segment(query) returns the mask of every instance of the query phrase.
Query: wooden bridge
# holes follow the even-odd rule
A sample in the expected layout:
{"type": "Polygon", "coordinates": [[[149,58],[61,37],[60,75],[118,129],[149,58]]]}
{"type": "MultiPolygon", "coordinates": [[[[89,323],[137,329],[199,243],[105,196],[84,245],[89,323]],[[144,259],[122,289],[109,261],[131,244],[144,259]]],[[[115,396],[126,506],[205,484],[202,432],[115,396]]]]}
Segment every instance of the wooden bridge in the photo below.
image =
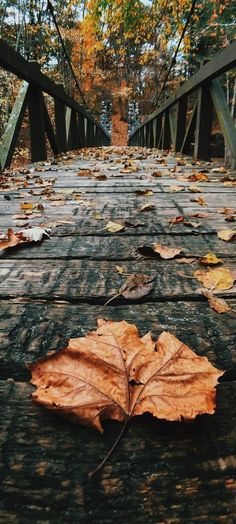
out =
{"type": "Polygon", "coordinates": [[[135,131],[129,139],[130,148],[109,147],[110,137],[86,111],[41,73],[37,65],[28,63],[1,41],[0,50],[0,65],[21,78],[23,82],[1,144],[1,163],[2,167],[0,195],[1,231],[4,235],[10,227],[16,232],[33,226],[50,228],[51,233],[40,242],[26,243],[0,251],[0,331],[1,335],[0,366],[1,412],[0,416],[1,470],[0,524],[82,523],[107,524],[128,522],[147,524],[234,524],[236,520],[236,470],[235,447],[236,396],[235,333],[236,287],[218,290],[216,281],[213,292],[227,302],[228,312],[220,314],[211,308],[194,273],[200,269],[206,270],[200,261],[209,251],[221,259],[220,267],[228,269],[235,277],[235,203],[236,185],[235,172],[223,166],[222,160],[209,161],[210,153],[212,112],[215,107],[234,169],[236,156],[235,130],[217,77],[236,65],[236,42],[206,65],[135,131]],[[117,422],[106,422],[103,437],[92,430],[61,419],[32,403],[27,362],[33,362],[53,350],[65,347],[69,338],[84,335],[95,328],[98,317],[136,323],[141,335],[150,330],[154,338],[167,329],[202,356],[207,356],[214,365],[226,371],[217,390],[217,407],[215,416],[203,415],[190,424],[159,421],[148,415],[136,419],[131,423],[115,453],[97,477],[89,480],[88,475],[112,445],[119,430],[117,422]],[[105,303],[121,287],[128,275],[134,273],[154,276],[154,291],[142,299],[132,301],[119,297],[105,307],[105,303]],[[25,110],[28,106],[33,162],[29,167],[11,171],[6,169],[10,165],[25,110]],[[151,250],[154,243],[182,250],[176,258],[165,260],[151,250]],[[55,99],[55,122],[50,120],[43,92],[55,99]],[[56,158],[47,160],[46,135],[56,158]],[[231,230],[231,241],[223,241],[221,231],[231,230]],[[188,96],[193,106],[191,115],[187,103],[188,96]]]}

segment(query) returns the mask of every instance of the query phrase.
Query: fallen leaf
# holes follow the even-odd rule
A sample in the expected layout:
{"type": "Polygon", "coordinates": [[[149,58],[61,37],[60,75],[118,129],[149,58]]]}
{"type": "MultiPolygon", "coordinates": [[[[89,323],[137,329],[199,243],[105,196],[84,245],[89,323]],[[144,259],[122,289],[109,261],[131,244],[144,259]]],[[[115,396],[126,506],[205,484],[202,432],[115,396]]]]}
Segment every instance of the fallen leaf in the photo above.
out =
{"type": "Polygon", "coordinates": [[[209,269],[206,271],[200,270],[194,271],[194,277],[198,279],[199,281],[203,283],[204,287],[205,287],[211,290],[224,290],[229,289],[233,287],[235,278],[233,274],[229,269],[225,268],[216,268],[214,269],[209,269]]]}
{"type": "Polygon", "coordinates": [[[196,222],[190,221],[185,219],[183,223],[185,224],[183,225],[190,227],[197,228],[201,226],[201,223],[200,222],[196,222]]]}
{"type": "Polygon", "coordinates": [[[230,222],[235,222],[235,215],[228,215],[225,217],[225,221],[230,222]]]}
{"type": "Polygon", "coordinates": [[[124,272],[124,268],[122,266],[116,265],[115,266],[116,271],[120,274],[123,274],[124,272]]]}
{"type": "Polygon", "coordinates": [[[0,250],[6,249],[17,245],[34,241],[37,242],[42,240],[43,236],[49,236],[48,234],[49,230],[48,229],[44,229],[40,227],[34,227],[32,228],[26,229],[22,229],[22,230],[16,233],[14,233],[12,229],[8,229],[7,235],[6,238],[1,241],[0,242],[0,250]]]}
{"type": "Polygon", "coordinates": [[[231,229],[225,229],[217,232],[217,237],[225,241],[229,241],[232,240],[235,235],[236,235],[236,231],[235,231],[231,229]]]}
{"type": "Polygon", "coordinates": [[[196,212],[198,213],[189,214],[189,218],[207,218],[209,217],[209,213],[207,212],[196,212]]]}
{"type": "Polygon", "coordinates": [[[100,212],[96,211],[98,212],[96,212],[93,214],[93,218],[96,220],[101,220],[103,218],[100,212]]]}
{"type": "Polygon", "coordinates": [[[202,258],[198,261],[202,264],[211,265],[215,265],[223,262],[222,261],[222,260],[217,257],[214,253],[210,252],[211,253],[208,253],[202,258]]]}
{"type": "Polygon", "coordinates": [[[182,257],[184,258],[177,259],[176,262],[180,264],[188,264],[190,265],[194,263],[195,262],[195,258],[188,258],[182,257]]]}
{"type": "Polygon", "coordinates": [[[121,231],[125,229],[125,226],[122,224],[111,221],[108,221],[106,228],[109,232],[114,233],[121,231]]]}
{"type": "Polygon", "coordinates": [[[162,173],[159,171],[155,172],[154,171],[151,175],[151,176],[159,178],[160,177],[162,177],[162,173]]]}
{"type": "Polygon", "coordinates": [[[79,176],[84,176],[88,177],[92,176],[92,172],[88,169],[81,169],[76,173],[78,177],[79,176]]]}
{"type": "Polygon", "coordinates": [[[94,173],[93,176],[94,178],[100,181],[103,181],[107,179],[108,178],[105,174],[99,173],[94,173]]]}
{"type": "Polygon", "coordinates": [[[211,170],[213,174],[214,173],[227,173],[227,170],[222,166],[223,167],[214,168],[211,170]]]}
{"type": "Polygon", "coordinates": [[[32,374],[31,382],[37,388],[32,397],[34,401],[59,414],[103,432],[102,424],[105,419],[112,419],[127,423],[132,417],[149,412],[156,418],[172,421],[190,420],[203,413],[213,414],[215,410],[216,385],[223,372],[213,367],[206,357],[197,356],[190,348],[168,332],[162,332],[155,345],[149,333],[140,339],[136,326],[123,321],[119,322],[98,320],[98,328],[85,337],[70,339],[67,347],[29,366],[32,374]]]}
{"type": "Polygon", "coordinates": [[[196,173],[188,176],[188,179],[190,182],[201,181],[209,182],[209,178],[205,173],[201,172],[197,173],[196,173]]]}
{"type": "Polygon", "coordinates": [[[207,202],[206,202],[205,198],[199,196],[199,197],[192,199],[189,200],[192,202],[197,202],[199,205],[204,206],[208,206],[207,202]]]}
{"type": "Polygon", "coordinates": [[[173,219],[171,218],[168,219],[168,221],[171,225],[170,227],[175,224],[181,223],[184,222],[185,218],[182,214],[181,216],[174,217],[173,219]]]}
{"type": "Polygon", "coordinates": [[[236,180],[232,181],[224,181],[223,184],[225,187],[236,187],[236,180]]]}
{"type": "Polygon", "coordinates": [[[222,214],[231,215],[235,213],[233,212],[235,212],[233,208],[220,208],[216,211],[219,213],[222,214]]]}
{"type": "Polygon", "coordinates": [[[152,196],[154,194],[153,191],[145,189],[143,190],[136,190],[135,193],[137,196],[152,196]]]}
{"type": "Polygon", "coordinates": [[[182,252],[182,250],[178,248],[173,248],[156,243],[155,245],[154,243],[152,248],[154,252],[159,254],[163,259],[171,259],[178,255],[182,252]]]}
{"type": "Polygon", "coordinates": [[[195,193],[203,192],[201,191],[203,190],[194,184],[190,184],[188,188],[189,191],[195,193]]]}
{"type": "Polygon", "coordinates": [[[24,202],[20,204],[20,208],[23,210],[32,210],[33,206],[33,204],[31,203],[24,202]]]}
{"type": "Polygon", "coordinates": [[[174,185],[170,185],[169,188],[170,192],[180,192],[185,190],[185,187],[183,186],[174,185]]]}
{"type": "Polygon", "coordinates": [[[218,313],[225,313],[231,311],[231,309],[225,300],[217,297],[211,293],[205,290],[202,290],[201,292],[203,296],[205,296],[208,300],[209,306],[213,309],[218,313]]]}
{"type": "Polygon", "coordinates": [[[153,289],[154,285],[153,281],[155,277],[150,276],[141,274],[133,274],[128,276],[126,280],[119,290],[117,294],[108,300],[105,305],[109,303],[119,296],[122,296],[127,299],[134,300],[140,299],[150,293],[153,289]]]}
{"type": "Polygon", "coordinates": [[[143,212],[144,211],[149,211],[154,209],[155,207],[155,205],[150,203],[151,204],[146,204],[142,205],[139,209],[139,211],[143,212]]]}

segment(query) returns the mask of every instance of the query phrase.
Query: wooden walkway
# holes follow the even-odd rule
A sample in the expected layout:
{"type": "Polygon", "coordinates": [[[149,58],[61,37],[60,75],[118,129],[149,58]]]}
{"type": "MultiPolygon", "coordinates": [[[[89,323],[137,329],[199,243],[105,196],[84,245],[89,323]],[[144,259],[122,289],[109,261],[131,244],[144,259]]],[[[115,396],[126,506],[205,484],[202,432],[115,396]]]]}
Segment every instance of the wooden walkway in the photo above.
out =
{"type": "Polygon", "coordinates": [[[223,259],[223,266],[235,270],[235,239],[225,243],[217,237],[217,230],[235,228],[218,209],[235,207],[236,188],[233,173],[223,173],[212,164],[193,163],[176,156],[166,156],[157,151],[138,148],[106,148],[81,151],[79,155],[69,154],[56,163],[42,163],[25,172],[13,173],[2,186],[0,192],[1,232],[10,227],[17,231],[27,223],[33,226],[44,224],[52,229],[50,237],[39,243],[24,245],[0,252],[0,328],[1,340],[0,355],[1,391],[0,440],[2,449],[0,513],[0,523],[19,524],[80,523],[106,524],[131,522],[137,524],[234,524],[236,520],[236,381],[235,321],[236,301],[236,286],[220,293],[235,311],[220,315],[212,310],[199,290],[201,284],[193,276],[194,270],[202,268],[198,260],[210,251],[223,259]],[[96,328],[96,318],[123,319],[135,323],[142,335],[150,330],[155,338],[162,330],[168,330],[201,355],[207,356],[213,364],[228,371],[218,389],[218,404],[215,416],[201,416],[193,423],[168,423],[145,416],[132,422],[115,453],[97,478],[88,480],[87,475],[97,464],[116,439],[117,423],[107,422],[103,437],[92,430],[67,422],[34,405],[29,397],[31,390],[26,362],[34,361],[51,350],[64,347],[68,338],[82,335],[96,328]],[[127,273],[142,273],[155,276],[154,291],[142,300],[131,302],[121,298],[104,308],[105,301],[116,292],[124,282],[127,273]],[[152,256],[150,247],[154,242],[182,249],[183,254],[171,261],[152,256]],[[126,227],[119,233],[110,233],[106,227],[109,220],[122,224],[126,227]],[[26,212],[24,204],[34,204],[28,206],[36,217],[25,220],[12,217],[26,212]],[[199,175],[200,171],[210,180],[202,181],[188,180],[190,175],[199,175]],[[176,216],[185,216],[185,223],[171,224],[176,216]],[[153,210],[139,210],[144,204],[154,204],[153,210]],[[182,257],[193,259],[190,264],[179,262],[182,257]],[[190,191],[193,185],[201,189],[199,193],[190,191]],[[200,205],[199,197],[205,198],[207,205],[200,205]],[[119,274],[115,266],[122,266],[124,274],[119,274]],[[144,190],[152,191],[149,195],[136,194],[144,190]]]}

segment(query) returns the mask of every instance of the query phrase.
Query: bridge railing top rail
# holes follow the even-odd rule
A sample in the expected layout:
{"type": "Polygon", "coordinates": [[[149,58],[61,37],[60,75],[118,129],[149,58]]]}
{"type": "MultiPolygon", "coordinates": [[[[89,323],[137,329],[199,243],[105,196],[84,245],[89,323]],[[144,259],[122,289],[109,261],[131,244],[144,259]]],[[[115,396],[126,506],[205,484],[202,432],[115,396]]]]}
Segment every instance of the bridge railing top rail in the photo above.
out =
{"type": "Polygon", "coordinates": [[[163,103],[133,131],[129,136],[129,140],[144,126],[169,109],[171,109],[182,97],[190,95],[205,83],[215,79],[236,66],[236,41],[233,41],[229,46],[222,51],[216,54],[209,62],[204,65],[191,77],[185,82],[181,86],[175,93],[174,95],[170,97],[163,103]]]}

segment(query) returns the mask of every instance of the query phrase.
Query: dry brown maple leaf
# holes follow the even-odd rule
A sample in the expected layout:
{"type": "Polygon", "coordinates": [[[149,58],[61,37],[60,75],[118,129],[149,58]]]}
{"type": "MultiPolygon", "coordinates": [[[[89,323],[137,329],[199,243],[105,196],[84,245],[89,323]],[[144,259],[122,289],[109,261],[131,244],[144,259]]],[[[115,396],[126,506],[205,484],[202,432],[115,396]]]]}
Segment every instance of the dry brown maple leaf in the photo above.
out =
{"type": "Polygon", "coordinates": [[[153,251],[161,256],[161,258],[166,259],[171,259],[178,255],[182,252],[181,248],[174,248],[157,243],[154,243],[152,246],[153,251]]]}
{"type": "Polygon", "coordinates": [[[14,247],[20,244],[32,242],[34,241],[37,242],[42,240],[43,236],[49,236],[47,232],[51,231],[47,228],[44,229],[40,227],[31,227],[33,228],[23,229],[15,234],[12,229],[8,229],[7,235],[4,239],[0,241],[0,251],[7,248],[14,247]]]}
{"type": "Polygon", "coordinates": [[[62,415],[103,432],[102,421],[106,419],[113,419],[124,423],[119,439],[127,422],[134,416],[149,412],[155,417],[172,421],[185,419],[190,420],[203,413],[213,414],[215,409],[215,387],[219,377],[224,373],[211,365],[207,358],[196,355],[190,348],[168,332],[162,332],[155,345],[149,332],[140,339],[136,326],[125,321],[121,322],[98,320],[98,329],[81,338],[71,339],[65,349],[30,365],[32,376],[31,382],[38,388],[32,395],[33,400],[62,415]]]}

